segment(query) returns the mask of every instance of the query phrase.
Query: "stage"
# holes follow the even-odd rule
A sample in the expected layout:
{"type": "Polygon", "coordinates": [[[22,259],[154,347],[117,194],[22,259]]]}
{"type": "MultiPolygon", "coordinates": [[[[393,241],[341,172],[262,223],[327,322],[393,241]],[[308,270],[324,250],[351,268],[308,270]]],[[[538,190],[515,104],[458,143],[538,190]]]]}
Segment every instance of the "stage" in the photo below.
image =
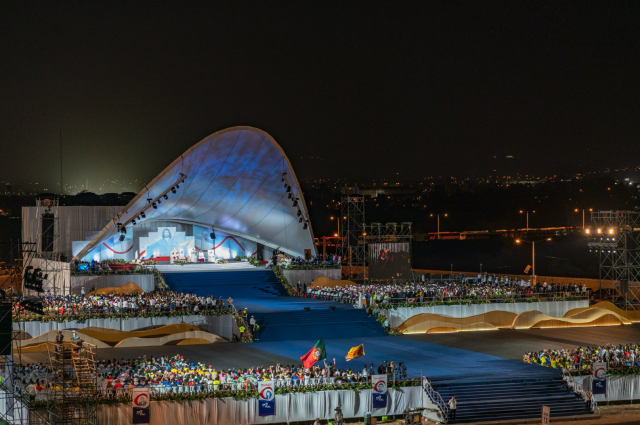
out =
{"type": "MultiPolygon", "coordinates": [[[[184,265],[172,264],[168,262],[160,262],[154,266],[145,266],[151,268],[155,267],[159,271],[163,273],[188,272],[210,272],[236,270],[251,270],[256,268],[248,262],[242,261],[230,261],[225,264],[219,264],[203,262],[193,263],[188,263],[184,265]]],[[[265,269],[262,265],[259,269],[265,269]]]]}

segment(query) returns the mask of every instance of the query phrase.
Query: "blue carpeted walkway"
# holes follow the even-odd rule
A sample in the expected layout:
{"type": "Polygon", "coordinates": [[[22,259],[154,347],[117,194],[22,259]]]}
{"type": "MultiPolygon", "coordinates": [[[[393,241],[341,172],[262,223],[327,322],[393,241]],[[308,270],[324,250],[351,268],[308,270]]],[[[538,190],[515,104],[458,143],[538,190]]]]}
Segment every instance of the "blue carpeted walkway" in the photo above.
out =
{"type": "Polygon", "coordinates": [[[307,353],[320,338],[324,338],[328,360],[335,358],[338,368],[360,369],[373,362],[376,369],[385,360],[405,363],[410,377],[427,376],[446,401],[454,394],[458,400],[457,423],[492,420],[522,419],[539,417],[541,405],[552,405],[552,417],[586,414],[584,404],[560,387],[561,371],[494,356],[400,337],[388,337],[375,318],[366,316],[365,311],[348,305],[289,296],[270,269],[250,271],[190,272],[164,274],[165,279],[172,290],[203,295],[221,296],[225,300],[231,295],[237,308],[247,308],[260,325],[259,338],[251,347],[289,358],[292,364],[301,364],[299,357],[307,353]],[[363,343],[366,356],[349,362],[344,359],[349,349],[363,343]]]}
{"type": "Polygon", "coordinates": [[[200,295],[222,296],[225,302],[230,295],[236,307],[242,309],[247,308],[249,314],[253,315],[260,327],[257,337],[260,341],[278,341],[329,338],[385,336],[384,330],[374,317],[369,317],[364,310],[356,309],[349,305],[332,302],[314,300],[288,296],[286,290],[279,282],[271,270],[262,270],[246,271],[194,272],[164,273],[165,280],[172,290],[200,295]],[[303,310],[310,307],[310,311],[303,310]]]}

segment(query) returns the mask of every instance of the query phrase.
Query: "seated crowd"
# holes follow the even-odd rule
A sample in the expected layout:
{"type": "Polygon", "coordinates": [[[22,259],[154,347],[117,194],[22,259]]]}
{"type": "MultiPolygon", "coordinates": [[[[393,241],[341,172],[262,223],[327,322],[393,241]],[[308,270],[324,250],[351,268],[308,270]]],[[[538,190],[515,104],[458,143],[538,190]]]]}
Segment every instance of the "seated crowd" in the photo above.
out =
{"type": "MultiPolygon", "coordinates": [[[[55,315],[110,314],[122,312],[133,315],[146,311],[151,312],[167,312],[180,311],[197,314],[202,310],[221,310],[227,308],[233,309],[233,300],[229,298],[226,304],[222,298],[206,297],[170,291],[151,291],[140,294],[121,295],[123,294],[77,295],[55,296],[50,294],[40,297],[43,307],[44,314],[55,315]]],[[[13,305],[14,316],[21,311],[20,303],[23,299],[18,299],[13,305]]]]}
{"type": "MultiPolygon", "coordinates": [[[[280,365],[218,370],[209,365],[187,361],[183,356],[178,355],[171,357],[145,357],[132,360],[100,360],[96,367],[98,389],[103,397],[124,396],[131,388],[149,386],[154,394],[166,394],[192,392],[208,392],[220,390],[240,391],[257,389],[257,381],[275,380],[277,387],[315,386],[325,384],[341,385],[365,382],[375,373],[388,373],[390,380],[407,379],[407,371],[403,363],[383,362],[375,370],[373,363],[358,370],[335,368],[335,360],[318,364],[306,370],[302,365],[280,365]]],[[[14,367],[14,379],[16,393],[38,396],[32,400],[46,399],[48,389],[60,389],[60,383],[52,376],[50,367],[37,363],[14,367]]],[[[3,381],[8,378],[2,370],[3,381]]]]}
{"type": "Polygon", "coordinates": [[[613,368],[618,369],[623,368],[640,367],[640,344],[620,344],[618,345],[608,344],[604,346],[554,350],[544,350],[540,352],[529,352],[523,356],[524,362],[537,364],[549,367],[566,369],[568,371],[576,371],[580,370],[591,371],[593,362],[606,362],[609,368],[613,368]]]}
{"type": "Polygon", "coordinates": [[[586,295],[587,289],[584,285],[572,284],[560,284],[540,282],[534,287],[529,281],[486,275],[474,280],[467,279],[461,282],[439,282],[431,283],[420,281],[407,281],[402,284],[354,285],[343,287],[312,287],[299,282],[293,287],[299,296],[356,305],[361,298],[364,305],[370,306],[374,303],[383,303],[444,301],[462,299],[522,298],[531,297],[544,293],[550,296],[573,295],[586,295]]]}

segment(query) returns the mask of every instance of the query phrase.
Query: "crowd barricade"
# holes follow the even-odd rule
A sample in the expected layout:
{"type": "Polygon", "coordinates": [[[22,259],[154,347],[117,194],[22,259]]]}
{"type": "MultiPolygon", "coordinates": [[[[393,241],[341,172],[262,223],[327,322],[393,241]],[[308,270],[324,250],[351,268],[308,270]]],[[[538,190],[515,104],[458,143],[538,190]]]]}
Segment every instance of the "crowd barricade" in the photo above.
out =
{"type": "MultiPolygon", "coordinates": [[[[388,303],[392,304],[403,303],[427,303],[431,302],[482,301],[489,303],[518,302],[525,302],[528,300],[538,299],[540,302],[545,300],[540,298],[541,293],[528,293],[526,294],[513,294],[501,296],[486,296],[482,295],[470,296],[455,296],[457,295],[431,297],[427,296],[419,297],[414,296],[410,297],[386,297],[376,302],[380,303],[388,303]]],[[[554,293],[545,293],[547,297],[545,301],[564,301],[571,297],[571,301],[581,300],[588,300],[588,296],[580,294],[572,295],[557,295],[554,293]]]]}
{"type": "Polygon", "coordinates": [[[90,315],[94,318],[110,318],[115,315],[126,315],[134,318],[149,314],[157,313],[159,317],[163,314],[176,313],[184,313],[184,315],[201,314],[205,312],[221,310],[227,310],[231,311],[231,308],[221,308],[211,305],[198,305],[198,311],[194,311],[195,305],[183,307],[158,307],[154,308],[150,307],[140,308],[135,309],[131,308],[120,308],[114,307],[106,309],[86,309],[82,308],[78,309],[68,310],[63,313],[46,311],[41,315],[23,311],[13,311],[13,318],[20,317],[21,320],[30,319],[36,319],[40,321],[49,320],[56,317],[58,321],[65,320],[71,320],[85,317],[90,315]]]}
{"type": "MultiPolygon", "coordinates": [[[[187,394],[214,393],[218,391],[257,391],[258,380],[249,380],[247,381],[234,381],[230,383],[223,383],[217,384],[212,381],[191,385],[170,385],[154,384],[150,386],[151,398],[161,397],[168,394],[187,394]]],[[[320,377],[316,378],[290,379],[292,378],[275,379],[275,384],[276,388],[311,388],[327,384],[332,385],[336,385],[336,377],[320,377]]],[[[126,398],[131,399],[134,388],[113,388],[99,387],[99,395],[104,398],[126,398]]],[[[397,376],[389,375],[389,386],[402,383],[403,381],[407,381],[419,379],[418,375],[400,379],[397,376]]],[[[39,394],[37,400],[45,400],[47,396],[47,390],[42,390],[39,394]]],[[[351,382],[352,385],[370,381],[370,376],[366,376],[359,381],[355,381],[351,382]]]]}

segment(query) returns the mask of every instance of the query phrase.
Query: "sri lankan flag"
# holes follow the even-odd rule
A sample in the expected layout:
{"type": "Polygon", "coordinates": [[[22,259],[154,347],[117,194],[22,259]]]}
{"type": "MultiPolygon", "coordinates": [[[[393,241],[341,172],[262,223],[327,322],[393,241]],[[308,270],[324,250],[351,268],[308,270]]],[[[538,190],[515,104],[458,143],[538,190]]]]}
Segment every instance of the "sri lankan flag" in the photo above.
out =
{"type": "Polygon", "coordinates": [[[303,362],[304,368],[309,368],[318,361],[326,358],[326,352],[324,343],[321,338],[310,351],[300,358],[303,362]]]}
{"type": "Polygon", "coordinates": [[[354,347],[350,349],[346,357],[346,361],[350,361],[351,360],[365,355],[363,344],[359,344],[361,345],[354,347]]]}

